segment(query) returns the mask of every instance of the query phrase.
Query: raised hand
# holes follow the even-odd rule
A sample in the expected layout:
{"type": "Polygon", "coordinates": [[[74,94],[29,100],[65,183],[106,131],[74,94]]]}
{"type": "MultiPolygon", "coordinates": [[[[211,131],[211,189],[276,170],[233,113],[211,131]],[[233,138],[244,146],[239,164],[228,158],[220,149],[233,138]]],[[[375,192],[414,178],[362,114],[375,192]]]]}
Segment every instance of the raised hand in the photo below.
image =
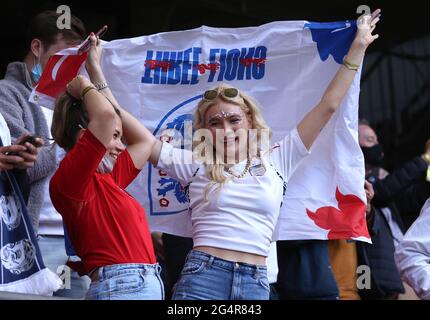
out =
{"type": "Polygon", "coordinates": [[[94,33],[90,33],[90,39],[91,45],[86,62],[85,66],[88,73],[91,75],[92,73],[100,68],[100,64],[102,52],[103,50],[100,41],[101,40],[97,38],[94,33]]]}
{"type": "Polygon", "coordinates": [[[357,21],[357,32],[354,41],[355,44],[367,48],[373,41],[380,36],[377,34],[372,34],[375,28],[377,23],[380,21],[381,11],[380,9],[376,9],[371,15],[362,15],[357,21]]]}
{"type": "Polygon", "coordinates": [[[66,89],[68,93],[77,99],[81,100],[81,95],[83,90],[88,86],[92,86],[92,83],[85,77],[81,75],[78,75],[70,82],[66,85],[66,89]]]}

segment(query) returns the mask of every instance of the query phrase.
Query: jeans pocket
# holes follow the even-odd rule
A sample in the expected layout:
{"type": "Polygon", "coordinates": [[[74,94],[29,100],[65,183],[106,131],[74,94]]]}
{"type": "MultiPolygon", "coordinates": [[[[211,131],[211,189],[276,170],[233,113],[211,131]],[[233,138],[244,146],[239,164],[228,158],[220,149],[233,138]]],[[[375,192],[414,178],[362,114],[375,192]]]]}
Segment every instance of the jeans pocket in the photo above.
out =
{"type": "Polygon", "coordinates": [[[109,298],[109,284],[105,281],[100,281],[98,282],[93,282],[86,293],[85,298],[87,300],[104,300],[109,298]]]}
{"type": "Polygon", "coordinates": [[[95,289],[93,284],[91,284],[88,290],[85,295],[85,300],[97,300],[97,293],[96,289],[95,289]]]}
{"type": "Polygon", "coordinates": [[[182,275],[196,274],[196,273],[200,272],[205,268],[206,264],[206,262],[197,260],[191,260],[186,262],[182,270],[182,275]]]}
{"type": "Polygon", "coordinates": [[[139,272],[135,272],[131,273],[118,275],[109,279],[110,293],[113,294],[124,294],[132,292],[136,292],[142,290],[145,284],[145,280],[144,276],[140,270],[139,272]]]}
{"type": "Polygon", "coordinates": [[[260,285],[265,289],[270,292],[270,286],[268,278],[266,275],[259,275],[261,276],[257,276],[257,281],[259,284],[260,285]]]}

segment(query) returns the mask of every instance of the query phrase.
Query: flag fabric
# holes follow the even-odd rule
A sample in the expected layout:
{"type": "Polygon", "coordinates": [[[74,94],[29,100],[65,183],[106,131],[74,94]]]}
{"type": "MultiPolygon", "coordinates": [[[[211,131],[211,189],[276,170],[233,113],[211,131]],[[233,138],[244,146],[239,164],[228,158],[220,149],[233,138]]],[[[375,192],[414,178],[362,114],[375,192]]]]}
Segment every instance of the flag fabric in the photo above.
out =
{"type": "MultiPolygon", "coordinates": [[[[280,140],[288,131],[292,130],[319,101],[328,85],[342,63],[355,35],[357,29],[355,21],[320,23],[304,21],[284,21],[246,28],[215,28],[203,26],[192,30],[171,32],[112,41],[104,44],[102,67],[110,87],[121,105],[138,118],[160,139],[177,143],[178,134],[185,134],[197,104],[204,91],[223,83],[234,86],[252,96],[262,107],[263,114],[273,132],[273,142],[280,140]]],[[[358,142],[358,103],[360,83],[360,68],[342,105],[322,131],[312,147],[311,154],[300,166],[287,183],[286,193],[273,240],[318,239],[354,239],[370,241],[365,218],[366,199],[364,189],[364,161],[358,142]]],[[[183,236],[191,236],[192,227],[188,210],[187,188],[168,176],[163,172],[148,165],[129,188],[129,192],[142,203],[148,215],[151,229],[183,236]]],[[[54,69],[63,70],[60,61],[77,64],[83,61],[76,48],[60,53],[43,76],[58,90],[58,71],[53,78],[54,69]]],[[[46,84],[33,92],[32,97],[55,96],[46,84]]],[[[176,146],[184,147],[183,141],[176,146]]]]}
{"type": "MultiPolygon", "coordinates": [[[[62,287],[63,283],[61,279],[44,265],[39,247],[28,214],[25,203],[16,180],[12,172],[5,170],[0,170],[0,177],[0,256],[1,260],[0,271],[0,291],[28,294],[49,295],[62,287]]],[[[0,138],[0,146],[3,146],[2,140],[0,138]]]]}

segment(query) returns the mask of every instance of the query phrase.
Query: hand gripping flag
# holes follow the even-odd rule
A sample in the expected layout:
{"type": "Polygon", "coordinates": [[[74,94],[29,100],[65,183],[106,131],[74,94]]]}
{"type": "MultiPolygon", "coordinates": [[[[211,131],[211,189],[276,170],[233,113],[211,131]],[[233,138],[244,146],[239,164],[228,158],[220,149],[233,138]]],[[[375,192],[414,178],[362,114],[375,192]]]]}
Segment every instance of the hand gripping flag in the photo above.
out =
{"type": "MultiPolygon", "coordinates": [[[[102,66],[109,85],[122,106],[136,116],[160,139],[174,141],[177,137],[171,134],[172,129],[181,136],[188,130],[187,125],[203,92],[223,82],[238,88],[254,97],[262,107],[263,115],[273,131],[273,142],[278,141],[290,130],[318,103],[329,83],[337,71],[352,42],[356,32],[356,21],[321,23],[302,21],[286,21],[266,24],[258,27],[240,28],[213,28],[204,26],[191,30],[166,33],[112,41],[104,44],[102,66]]],[[[358,102],[361,70],[360,69],[342,105],[322,131],[312,147],[311,153],[289,179],[283,204],[274,234],[274,240],[315,239],[354,239],[370,241],[365,218],[366,199],[364,189],[364,161],[358,142],[358,102]]],[[[183,186],[162,171],[147,166],[128,189],[145,207],[152,229],[182,236],[191,236],[191,225],[188,209],[187,186],[183,186]]],[[[53,97],[65,88],[60,73],[51,68],[42,75],[41,88],[37,87],[32,97],[46,95],[53,97]]],[[[78,70],[84,59],[77,54],[77,48],[57,54],[51,65],[73,64],[73,70],[78,70]]],[[[67,79],[71,79],[75,74],[67,74],[67,79]]]]}

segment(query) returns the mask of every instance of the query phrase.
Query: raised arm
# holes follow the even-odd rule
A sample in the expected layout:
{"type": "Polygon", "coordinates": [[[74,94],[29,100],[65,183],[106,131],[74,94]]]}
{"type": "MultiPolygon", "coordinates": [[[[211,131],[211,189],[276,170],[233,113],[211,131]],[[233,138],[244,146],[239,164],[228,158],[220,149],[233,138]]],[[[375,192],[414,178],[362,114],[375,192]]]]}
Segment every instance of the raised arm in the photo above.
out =
{"type": "MultiPolygon", "coordinates": [[[[425,182],[425,177],[428,166],[426,162],[421,157],[417,157],[397,168],[384,178],[385,179],[377,180],[372,183],[375,191],[375,196],[372,203],[377,207],[381,208],[387,206],[392,202],[401,199],[408,188],[410,188],[422,182],[425,182]]],[[[424,193],[425,200],[427,199],[430,194],[424,193]]],[[[419,207],[420,209],[424,202],[420,202],[419,207]]],[[[413,191],[412,193],[409,195],[413,195],[413,191]]]]}
{"type": "Polygon", "coordinates": [[[298,132],[306,148],[310,148],[320,132],[333,114],[339,108],[349,89],[355,77],[356,70],[350,69],[351,65],[360,65],[364,57],[366,49],[374,40],[378,38],[378,35],[371,35],[379,19],[381,10],[378,9],[373,12],[371,16],[358,21],[357,23],[358,27],[356,35],[348,52],[345,58],[349,67],[342,64],[326,90],[321,100],[304,118],[298,125],[298,132]]]}
{"type": "MultiPolygon", "coordinates": [[[[107,87],[99,91],[120,110],[123,129],[123,136],[127,145],[127,149],[131,157],[136,168],[141,169],[148,160],[149,159],[155,166],[157,163],[161,148],[161,141],[155,138],[151,132],[138,120],[127,111],[121,107],[113,95],[109,87],[107,87]]],[[[105,84],[106,80],[100,65],[100,60],[102,51],[102,47],[96,38],[92,33],[91,40],[91,47],[86,64],[86,68],[89,74],[92,83],[98,85],[105,84]]]]}
{"type": "Polygon", "coordinates": [[[109,145],[115,130],[116,120],[117,115],[114,109],[107,99],[95,89],[94,85],[84,76],[78,75],[67,86],[67,92],[76,98],[84,101],[89,120],[88,128],[95,137],[106,147],[109,145]]]}

